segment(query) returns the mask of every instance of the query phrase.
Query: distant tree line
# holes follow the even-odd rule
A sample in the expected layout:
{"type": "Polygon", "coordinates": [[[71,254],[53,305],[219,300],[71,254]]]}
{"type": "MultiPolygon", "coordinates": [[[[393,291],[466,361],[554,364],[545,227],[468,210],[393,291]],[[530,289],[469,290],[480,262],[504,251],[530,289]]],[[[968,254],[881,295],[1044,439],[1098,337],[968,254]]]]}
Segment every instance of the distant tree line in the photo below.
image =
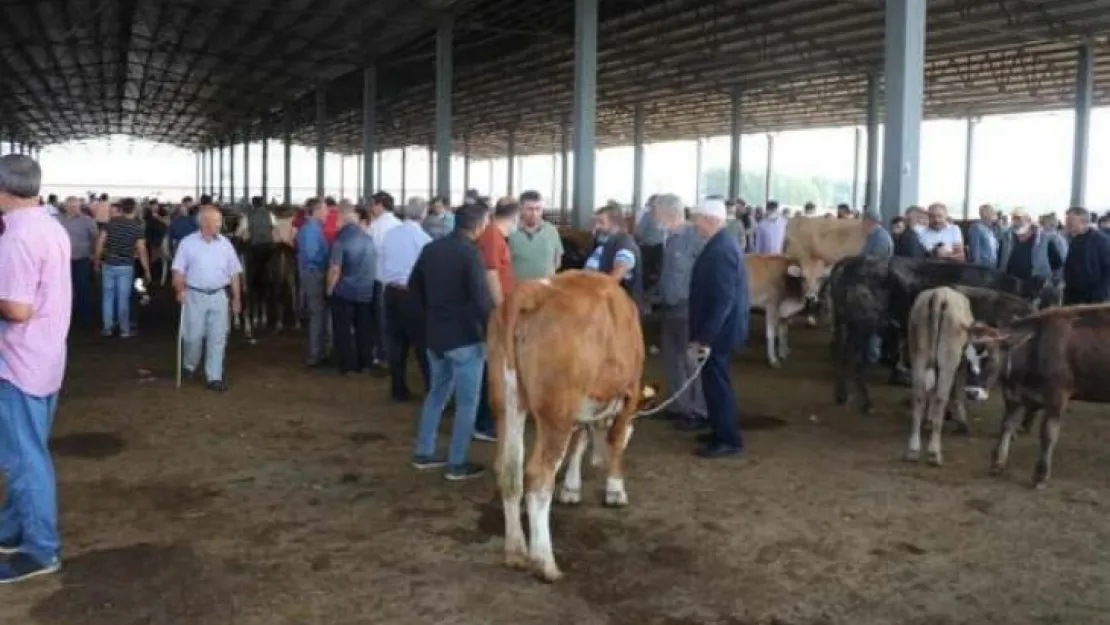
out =
{"type": "MultiPolygon", "coordinates": [[[[813,202],[820,207],[833,207],[842,202],[852,204],[852,184],[850,180],[840,180],[817,176],[794,176],[785,174],[772,175],[770,199],[776,200],[781,204],[791,206],[800,206],[808,202],[813,202]]],[[[743,172],[741,176],[741,185],[740,196],[750,204],[763,205],[766,178],[763,173],[743,172]]],[[[724,168],[713,168],[702,173],[702,195],[719,195],[728,197],[728,170],[724,168]]]]}

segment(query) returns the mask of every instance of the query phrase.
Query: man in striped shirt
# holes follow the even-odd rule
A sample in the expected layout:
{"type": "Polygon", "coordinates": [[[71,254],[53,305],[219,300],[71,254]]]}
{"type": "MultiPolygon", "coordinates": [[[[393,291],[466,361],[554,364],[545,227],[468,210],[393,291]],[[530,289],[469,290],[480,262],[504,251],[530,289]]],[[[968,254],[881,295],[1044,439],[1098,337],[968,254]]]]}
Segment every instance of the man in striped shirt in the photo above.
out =
{"type": "Polygon", "coordinates": [[[124,198],[119,205],[119,215],[110,219],[99,234],[94,259],[94,269],[99,270],[103,262],[102,281],[102,336],[111,337],[118,320],[120,336],[125,339],[133,335],[130,314],[130,302],[134,272],[134,259],[138,257],[146,282],[152,281],[147,247],[145,243],[143,222],[134,218],[137,203],[131,198],[124,198]]]}

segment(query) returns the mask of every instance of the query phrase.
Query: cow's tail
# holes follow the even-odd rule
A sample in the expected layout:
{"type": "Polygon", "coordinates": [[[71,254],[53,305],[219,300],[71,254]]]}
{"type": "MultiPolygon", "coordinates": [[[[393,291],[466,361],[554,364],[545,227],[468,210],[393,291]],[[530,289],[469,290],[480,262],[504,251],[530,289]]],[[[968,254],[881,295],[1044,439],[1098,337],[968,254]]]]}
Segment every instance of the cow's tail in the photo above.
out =
{"type": "Polygon", "coordinates": [[[941,297],[939,292],[933,290],[930,294],[928,310],[929,316],[928,323],[934,342],[926,365],[923,383],[926,391],[932,393],[937,387],[940,372],[938,359],[941,349],[941,341],[945,339],[942,331],[947,314],[948,302],[946,298],[941,297]]]}

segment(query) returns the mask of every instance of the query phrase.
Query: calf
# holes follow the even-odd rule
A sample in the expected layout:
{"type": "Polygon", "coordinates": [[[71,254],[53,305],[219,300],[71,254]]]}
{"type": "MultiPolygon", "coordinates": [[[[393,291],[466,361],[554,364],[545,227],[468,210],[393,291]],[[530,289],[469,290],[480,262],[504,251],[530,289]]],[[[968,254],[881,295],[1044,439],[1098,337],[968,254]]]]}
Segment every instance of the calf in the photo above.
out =
{"type": "Polygon", "coordinates": [[[1058,441],[1061,421],[1071,400],[1105,404],[1110,402],[1110,386],[1105,382],[1110,365],[1110,305],[1087,305],[1051,309],[1039,312],[998,328],[977,325],[971,329],[971,344],[986,347],[990,354],[986,375],[988,385],[998,381],[1001,387],[1005,406],[1001,431],[992,459],[991,474],[1001,474],[1007,465],[1011,442],[1019,426],[1032,420],[1038,411],[1044,411],[1040,435],[1041,447],[1033,478],[1035,488],[1044,488],[1050,478],[1055,447],[1058,441]]]}
{"type": "Polygon", "coordinates": [[[819,283],[805,281],[802,274],[802,268],[789,258],[782,255],[767,255],[747,254],[745,258],[748,280],[749,296],[752,308],[761,309],[765,317],[766,350],[768,362],[772,367],[779,367],[788,354],[787,333],[787,319],[807,308],[807,302],[816,300],[819,283]],[[807,283],[813,288],[812,292],[805,291],[807,283]]]}
{"type": "Polygon", "coordinates": [[[951,288],[941,287],[922,292],[917,298],[911,310],[908,331],[908,348],[912,372],[913,402],[911,432],[905,457],[906,461],[918,461],[921,449],[921,430],[925,416],[928,415],[931,432],[928,448],[930,465],[938,466],[942,465],[941,436],[944,419],[949,402],[953,402],[957,422],[967,431],[966,409],[960,391],[965,375],[963,364],[964,349],[968,341],[968,332],[974,322],[971,304],[966,296],[951,288]]]}
{"type": "Polygon", "coordinates": [[[283,330],[286,317],[291,318],[296,329],[300,328],[300,311],[297,286],[296,253],[292,247],[282,242],[275,245],[272,253],[267,260],[266,267],[262,269],[263,276],[261,282],[265,289],[260,298],[266,306],[272,306],[274,326],[274,331],[279,333],[283,330]]]}
{"type": "Polygon", "coordinates": [[[884,259],[857,256],[842,260],[834,267],[826,283],[832,304],[834,360],[837,364],[834,384],[836,404],[844,404],[847,400],[846,382],[849,369],[853,372],[862,412],[870,412],[871,404],[864,377],[868,358],[868,345],[872,336],[883,333],[885,346],[893,355],[892,379],[897,379],[897,368],[912,306],[918,294],[927,289],[942,286],[959,286],[980,288],[1009,294],[1042,305],[1051,298],[1045,294],[1052,291],[1042,283],[1024,281],[989,268],[942,261],[912,259],[899,257],[884,259]]]}
{"type": "Polygon", "coordinates": [[[555,562],[549,524],[555,476],[572,440],[577,437],[560,498],[565,503],[578,502],[581,483],[580,465],[589,433],[595,437],[595,461],[605,458],[608,465],[605,493],[606,505],[622,506],[628,503],[623,474],[623,452],[632,434],[632,422],[640,399],[644,352],[638,308],[617,283],[609,276],[569,270],[550,279],[521,283],[490,320],[488,336],[490,401],[497,419],[498,441],[496,466],[505,519],[505,552],[508,565],[532,570],[545,581],[556,581],[562,575],[555,562]],[[524,436],[527,415],[531,414],[536,429],[532,452],[525,471],[524,436]],[[526,483],[530,549],[522,529],[520,501],[526,483]]]}

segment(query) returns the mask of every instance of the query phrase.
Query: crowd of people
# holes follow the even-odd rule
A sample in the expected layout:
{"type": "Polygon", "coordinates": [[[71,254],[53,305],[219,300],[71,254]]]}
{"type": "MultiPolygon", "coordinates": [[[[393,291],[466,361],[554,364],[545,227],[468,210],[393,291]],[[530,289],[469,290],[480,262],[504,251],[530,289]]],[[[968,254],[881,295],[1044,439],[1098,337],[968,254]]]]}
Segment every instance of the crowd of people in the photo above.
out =
{"type": "MultiPolygon", "coordinates": [[[[129,338],[136,333],[131,299],[136,272],[150,285],[157,271],[172,273],[172,286],[182,307],[183,373],[190,378],[203,367],[208,389],[226,391],[223,364],[229,319],[243,311],[243,257],[259,267],[285,247],[294,250],[301,314],[307,321],[305,365],[349,376],[364,372],[389,376],[391,399],[404,403],[417,397],[405,375],[410,351],[417,361],[425,392],[411,462],[419,470],[443,469],[448,481],[481,477],[485,468],[469,459],[471,441],[497,441],[487,390],[486,333],[488,318],[521,281],[550,279],[562,266],[565,242],[555,225],[545,220],[543,198],[534,190],[493,201],[469,190],[458,208],[443,199],[411,198],[398,207],[389,193],[377,192],[360,204],[314,197],[293,215],[257,199],[230,214],[205,196],[172,206],[105,197],[39,199],[40,167],[30,156],[0,156],[0,210],[3,214],[0,254],[0,313],[0,463],[8,491],[0,524],[0,584],[56,571],[60,564],[53,468],[47,442],[66,362],[66,338],[71,326],[93,328],[93,275],[99,272],[102,335],[129,338]],[[436,444],[438,426],[454,394],[453,430],[444,454],[436,444]],[[232,213],[241,219],[234,229],[224,224],[232,213]],[[232,244],[236,236],[247,241],[246,252],[232,244]]],[[[757,210],[741,202],[711,196],[689,209],[673,193],[652,196],[629,222],[623,208],[613,202],[596,211],[584,270],[610,274],[644,312],[651,308],[661,320],[660,346],[669,389],[683,389],[665,414],[679,430],[699,432],[697,454],[705,459],[733,456],[744,450],[730,378],[731,353],[746,342],[749,312],[744,253],[782,254],[789,219],[817,217],[811,204],[793,216],[773,202],[757,210]],[[645,273],[654,271],[654,287],[645,289],[645,273]],[[700,366],[701,384],[687,384],[700,366]]],[[[1007,218],[985,205],[965,236],[941,204],[911,208],[888,224],[841,205],[836,217],[859,220],[867,235],[862,254],[942,258],[991,266],[1018,277],[1055,277],[1066,281],[1065,303],[1110,302],[1110,238],[1094,226],[1084,208],[1069,209],[1062,229],[1048,219],[1036,224],[1024,210],[1012,210],[1007,218]]]]}

